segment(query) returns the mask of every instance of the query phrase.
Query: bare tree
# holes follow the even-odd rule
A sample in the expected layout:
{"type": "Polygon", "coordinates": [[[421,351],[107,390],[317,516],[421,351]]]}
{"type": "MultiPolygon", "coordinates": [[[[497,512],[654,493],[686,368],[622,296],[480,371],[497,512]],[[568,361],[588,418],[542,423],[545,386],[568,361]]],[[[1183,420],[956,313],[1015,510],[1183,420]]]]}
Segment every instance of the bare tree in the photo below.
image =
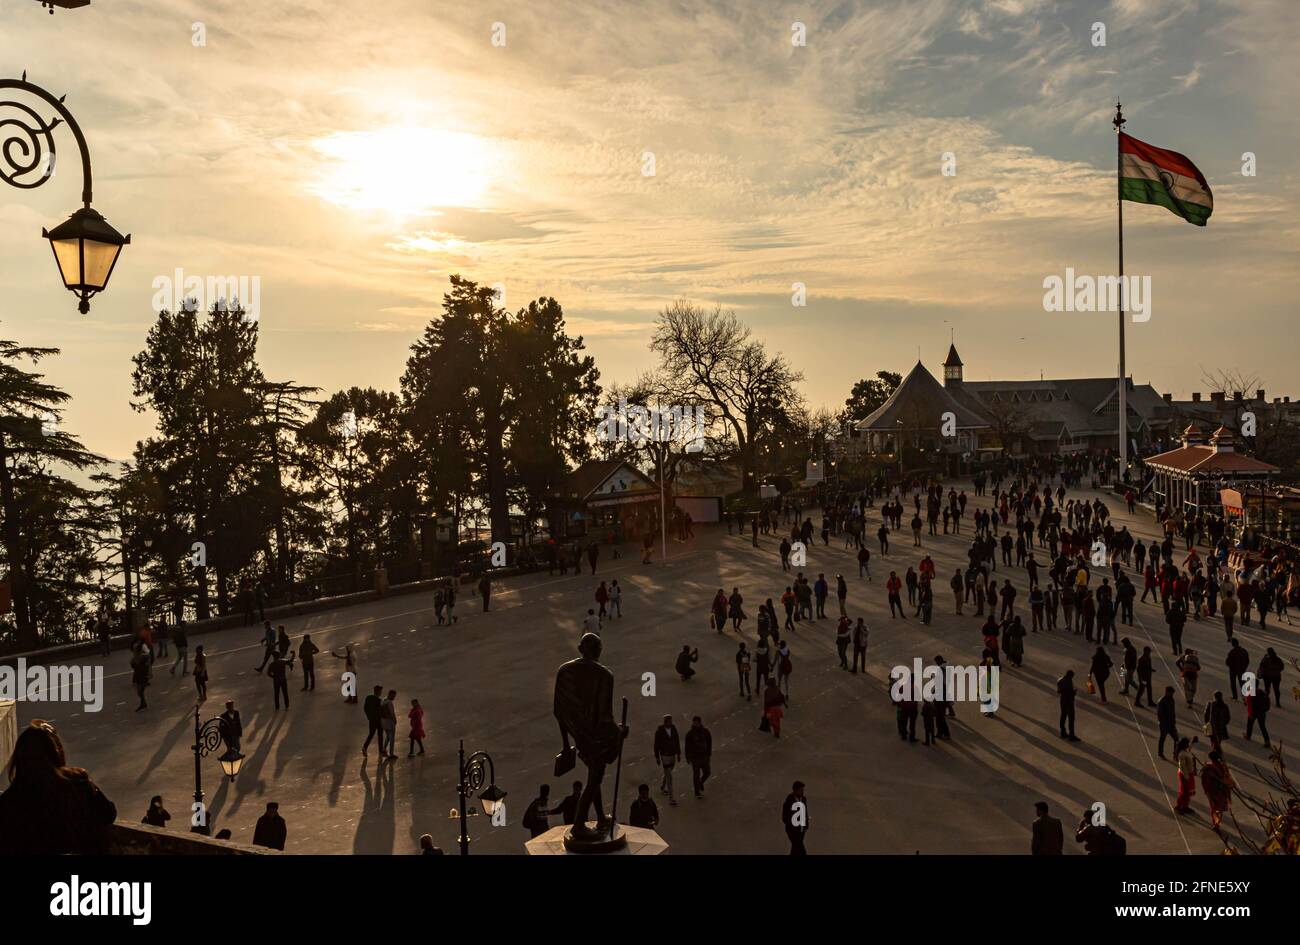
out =
{"type": "Polygon", "coordinates": [[[661,356],[661,371],[718,414],[725,430],[747,491],[757,492],[755,473],[759,450],[764,446],[779,448],[777,431],[803,402],[795,387],[803,376],[792,369],[781,354],[769,355],[762,343],[752,339],[748,328],[740,323],[734,312],[717,307],[707,313],[690,302],[678,301],[662,310],[650,347],[661,356]]]}
{"type": "Polygon", "coordinates": [[[1230,399],[1233,393],[1240,392],[1244,395],[1250,394],[1256,389],[1259,382],[1259,375],[1255,373],[1247,373],[1238,369],[1207,369],[1202,365],[1201,370],[1202,383],[1212,392],[1222,392],[1230,399]]]}
{"type": "Polygon", "coordinates": [[[1229,854],[1300,855],[1300,788],[1288,776],[1282,754],[1282,746],[1279,741],[1271,750],[1271,771],[1265,771],[1257,764],[1253,767],[1263,786],[1258,792],[1244,789],[1236,778],[1230,794],[1239,804],[1230,808],[1228,817],[1215,832],[1224,845],[1224,852],[1229,854]],[[1247,826],[1243,826],[1237,815],[1237,808],[1243,809],[1247,826]]]}

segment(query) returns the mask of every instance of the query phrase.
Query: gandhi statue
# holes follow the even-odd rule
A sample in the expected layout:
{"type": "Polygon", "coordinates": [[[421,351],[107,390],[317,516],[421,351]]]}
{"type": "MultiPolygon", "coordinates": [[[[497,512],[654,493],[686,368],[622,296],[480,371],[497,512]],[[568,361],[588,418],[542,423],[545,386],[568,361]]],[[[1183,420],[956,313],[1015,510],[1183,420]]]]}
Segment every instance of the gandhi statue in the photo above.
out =
{"type": "Polygon", "coordinates": [[[570,750],[571,741],[588,770],[586,782],[577,804],[571,836],[580,842],[593,842],[607,837],[611,826],[603,808],[601,787],[606,767],[618,759],[627,730],[616,722],[613,713],[613,673],[598,661],[602,648],[601,638],[596,633],[585,633],[579,643],[580,658],[564,663],[557,672],[554,694],[554,713],[561,731],[565,751],[570,750]],[[594,804],[597,826],[594,830],[587,826],[588,814],[594,804]]]}

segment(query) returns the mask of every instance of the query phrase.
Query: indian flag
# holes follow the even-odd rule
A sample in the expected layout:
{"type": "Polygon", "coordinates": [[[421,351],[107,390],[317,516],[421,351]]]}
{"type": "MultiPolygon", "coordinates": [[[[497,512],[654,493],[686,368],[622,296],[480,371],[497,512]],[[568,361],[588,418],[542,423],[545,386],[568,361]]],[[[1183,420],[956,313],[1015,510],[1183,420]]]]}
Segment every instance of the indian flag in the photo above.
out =
{"type": "Polygon", "coordinates": [[[1211,190],[1205,178],[1192,162],[1182,154],[1156,147],[1122,133],[1119,137],[1120,163],[1120,199],[1163,206],[1197,226],[1205,226],[1212,212],[1213,202],[1211,190]]]}

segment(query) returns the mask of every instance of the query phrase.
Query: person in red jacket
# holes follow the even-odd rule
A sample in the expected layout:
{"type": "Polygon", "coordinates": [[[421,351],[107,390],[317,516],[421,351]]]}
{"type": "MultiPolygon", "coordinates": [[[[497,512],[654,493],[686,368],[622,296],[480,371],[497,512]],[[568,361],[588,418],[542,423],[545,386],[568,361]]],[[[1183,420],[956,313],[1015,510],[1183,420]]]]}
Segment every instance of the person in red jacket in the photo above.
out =
{"type": "Polygon", "coordinates": [[[891,614],[891,619],[895,618],[895,608],[897,608],[898,615],[906,619],[904,611],[901,603],[901,598],[900,594],[902,586],[902,582],[895,571],[891,571],[886,586],[891,614]]]}

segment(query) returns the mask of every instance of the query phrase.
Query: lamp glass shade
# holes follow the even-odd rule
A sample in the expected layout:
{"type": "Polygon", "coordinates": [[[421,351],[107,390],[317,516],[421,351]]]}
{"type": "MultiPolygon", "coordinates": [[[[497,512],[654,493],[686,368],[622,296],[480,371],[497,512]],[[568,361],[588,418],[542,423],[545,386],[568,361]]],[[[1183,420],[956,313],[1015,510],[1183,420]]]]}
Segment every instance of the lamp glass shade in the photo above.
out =
{"type": "Polygon", "coordinates": [[[501,791],[495,784],[491,784],[479,797],[483,809],[486,815],[491,816],[495,813],[497,806],[503,801],[506,796],[506,792],[501,791]]]}
{"type": "Polygon", "coordinates": [[[65,287],[84,296],[101,291],[106,287],[123,245],[130,243],[130,237],[121,235],[97,212],[88,207],[77,211],[65,222],[43,234],[50,242],[65,287]]]}
{"type": "Polygon", "coordinates": [[[233,781],[236,777],[241,767],[245,756],[232,748],[230,748],[220,756],[219,761],[224,773],[233,781]]]}

